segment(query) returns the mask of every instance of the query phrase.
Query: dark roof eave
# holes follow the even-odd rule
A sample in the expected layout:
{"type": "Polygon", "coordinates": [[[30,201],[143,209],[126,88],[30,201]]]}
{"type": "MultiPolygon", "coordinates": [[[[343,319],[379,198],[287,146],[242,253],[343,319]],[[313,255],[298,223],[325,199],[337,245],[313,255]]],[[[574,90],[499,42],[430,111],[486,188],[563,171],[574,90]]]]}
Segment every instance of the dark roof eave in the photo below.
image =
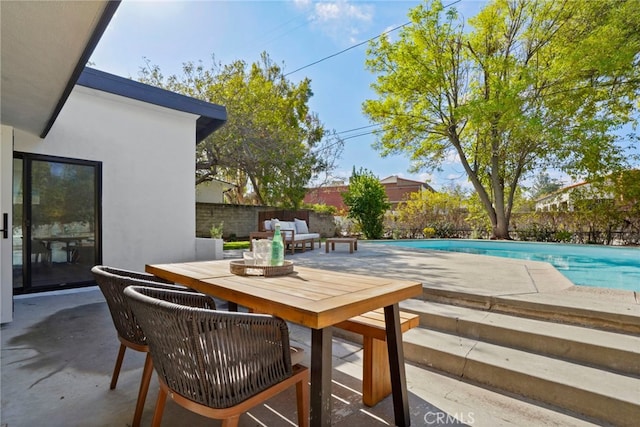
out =
{"type": "Polygon", "coordinates": [[[103,34],[120,4],[121,0],[109,0],[93,33],[75,67],[60,98],[40,135],[40,138],[45,138],[51,129],[68,98],[73,88],[77,82],[103,34]]]}
{"type": "Polygon", "coordinates": [[[196,123],[196,142],[199,142],[208,136],[225,123],[227,119],[227,113],[225,107],[149,85],[94,69],[86,67],[78,79],[77,84],[87,87],[160,106],[184,112],[195,114],[199,116],[196,123]]]}
{"type": "Polygon", "coordinates": [[[207,118],[201,116],[197,121],[196,128],[196,143],[200,142],[206,138],[219,128],[225,123],[226,119],[223,121],[218,120],[214,120],[207,118]]]}

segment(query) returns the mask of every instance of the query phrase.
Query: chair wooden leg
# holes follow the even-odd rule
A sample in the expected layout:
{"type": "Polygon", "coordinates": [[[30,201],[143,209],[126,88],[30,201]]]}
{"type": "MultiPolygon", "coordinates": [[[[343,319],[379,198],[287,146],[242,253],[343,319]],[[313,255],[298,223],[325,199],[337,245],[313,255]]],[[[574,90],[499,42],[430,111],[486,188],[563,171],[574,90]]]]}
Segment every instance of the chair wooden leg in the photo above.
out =
{"type": "Polygon", "coordinates": [[[306,378],[305,379],[296,383],[297,406],[298,418],[298,423],[299,427],[309,427],[309,385],[306,378]]]}
{"type": "Polygon", "coordinates": [[[115,389],[119,375],[124,356],[127,347],[122,344],[120,344],[120,346],[115,366],[113,371],[112,378],[110,386],[110,389],[115,389]]]}
{"type": "Polygon", "coordinates": [[[240,415],[236,415],[229,418],[222,420],[222,422],[221,426],[224,427],[234,427],[238,426],[239,420],[240,415]]]}
{"type": "Polygon", "coordinates": [[[167,397],[167,391],[160,387],[157,399],[152,422],[152,427],[160,427],[160,426],[167,397]]]}
{"type": "Polygon", "coordinates": [[[144,409],[144,405],[148,391],[151,377],[153,370],[153,365],[150,353],[147,353],[146,356],[137,400],[132,427],[139,427],[141,422],[142,414],[144,409]]]}

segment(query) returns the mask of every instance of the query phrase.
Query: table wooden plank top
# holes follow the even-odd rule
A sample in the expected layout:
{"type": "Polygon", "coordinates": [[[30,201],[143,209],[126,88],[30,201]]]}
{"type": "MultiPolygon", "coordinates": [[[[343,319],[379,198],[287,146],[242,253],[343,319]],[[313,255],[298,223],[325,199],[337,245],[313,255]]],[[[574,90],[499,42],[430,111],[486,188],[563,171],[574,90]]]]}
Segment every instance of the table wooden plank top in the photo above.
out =
{"type": "Polygon", "coordinates": [[[228,260],[147,265],[146,272],[191,287],[201,292],[242,305],[259,312],[275,315],[292,322],[316,329],[324,328],[371,310],[395,304],[403,300],[422,294],[422,286],[419,282],[353,274],[296,266],[293,274],[273,277],[251,276],[241,276],[230,273],[228,260]]]}

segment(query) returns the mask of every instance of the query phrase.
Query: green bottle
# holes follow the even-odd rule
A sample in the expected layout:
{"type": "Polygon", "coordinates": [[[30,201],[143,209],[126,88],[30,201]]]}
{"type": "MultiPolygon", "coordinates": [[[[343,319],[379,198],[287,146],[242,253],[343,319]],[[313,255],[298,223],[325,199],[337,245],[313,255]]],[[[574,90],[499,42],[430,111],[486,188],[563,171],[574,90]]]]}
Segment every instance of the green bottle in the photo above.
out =
{"type": "Polygon", "coordinates": [[[274,234],[272,241],[271,254],[271,266],[282,266],[284,263],[284,246],[279,224],[276,224],[274,234]]]}

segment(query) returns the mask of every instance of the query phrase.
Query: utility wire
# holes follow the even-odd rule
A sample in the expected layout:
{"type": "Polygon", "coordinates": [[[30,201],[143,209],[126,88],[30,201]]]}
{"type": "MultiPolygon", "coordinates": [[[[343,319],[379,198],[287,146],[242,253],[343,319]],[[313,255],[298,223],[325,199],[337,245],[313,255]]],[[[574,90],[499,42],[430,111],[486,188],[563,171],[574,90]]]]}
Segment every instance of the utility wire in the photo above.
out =
{"type": "Polygon", "coordinates": [[[379,126],[379,124],[371,124],[373,125],[364,126],[356,128],[346,130],[338,132],[336,132],[336,134],[340,134],[347,133],[351,132],[368,128],[375,127],[379,126]]]}
{"type": "Polygon", "coordinates": [[[350,139],[368,135],[373,134],[374,134],[378,131],[376,130],[372,130],[374,131],[365,132],[341,138],[343,142],[344,141],[350,139]]]}
{"type": "Polygon", "coordinates": [[[309,64],[294,70],[284,75],[285,77],[289,75],[297,72],[317,64],[326,60],[332,58],[348,51],[355,48],[365,44],[382,36],[386,34],[397,30],[411,23],[407,22],[403,24],[380,34],[369,39],[359,43],[351,46],[343,50],[328,56],[309,64]]]}
{"type": "MultiPolygon", "coordinates": [[[[407,22],[377,35],[369,39],[351,46],[338,52],[320,59],[314,62],[296,69],[288,73],[284,74],[284,78],[285,77],[302,70],[334,57],[374,40],[382,36],[392,32],[409,25],[411,21],[407,22]]],[[[461,0],[457,0],[448,4],[443,7],[445,9],[460,2],[461,0]]]]}
{"type": "MultiPolygon", "coordinates": [[[[348,136],[343,138],[339,138],[334,142],[322,147],[322,149],[328,149],[342,143],[346,140],[372,134],[375,134],[377,130],[372,130],[374,131],[365,132],[358,134],[348,136]]],[[[348,131],[343,131],[346,132],[350,132],[348,131]]],[[[374,125],[372,126],[376,126],[378,125],[374,125]]]]}

